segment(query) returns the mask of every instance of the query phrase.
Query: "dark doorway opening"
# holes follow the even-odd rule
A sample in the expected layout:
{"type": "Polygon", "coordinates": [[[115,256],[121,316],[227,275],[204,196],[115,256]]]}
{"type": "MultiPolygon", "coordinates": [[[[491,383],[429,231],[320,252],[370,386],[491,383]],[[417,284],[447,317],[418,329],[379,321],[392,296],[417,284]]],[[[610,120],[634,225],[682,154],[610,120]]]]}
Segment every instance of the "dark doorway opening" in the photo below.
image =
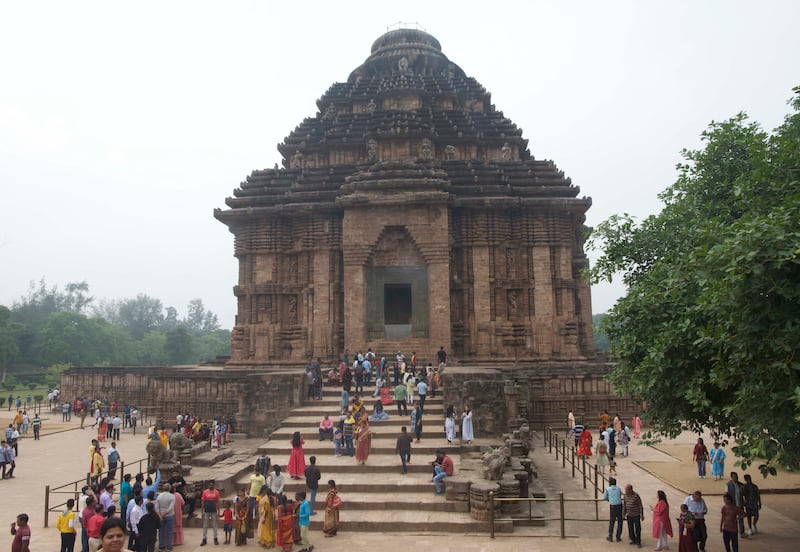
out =
{"type": "Polygon", "coordinates": [[[407,325],[411,324],[412,314],[412,299],[411,284],[384,284],[384,324],[389,325],[407,325]]]}

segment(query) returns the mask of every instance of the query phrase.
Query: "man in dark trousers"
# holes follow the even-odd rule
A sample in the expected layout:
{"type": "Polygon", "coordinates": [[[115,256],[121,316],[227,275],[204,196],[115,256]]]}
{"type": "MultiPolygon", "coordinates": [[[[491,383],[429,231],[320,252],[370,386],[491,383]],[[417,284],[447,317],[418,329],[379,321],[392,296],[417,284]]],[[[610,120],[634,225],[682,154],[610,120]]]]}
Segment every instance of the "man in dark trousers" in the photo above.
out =
{"type": "Polygon", "coordinates": [[[314,507],[320,479],[321,479],[321,473],[318,467],[316,467],[316,457],[312,455],[309,459],[310,464],[306,468],[304,473],[306,481],[306,485],[310,493],[310,497],[309,501],[311,510],[310,515],[315,515],[314,507]]]}
{"type": "Polygon", "coordinates": [[[402,474],[407,475],[407,465],[411,460],[411,446],[413,439],[412,435],[407,432],[407,427],[401,427],[401,432],[397,439],[395,452],[400,456],[402,467],[402,474]]]}

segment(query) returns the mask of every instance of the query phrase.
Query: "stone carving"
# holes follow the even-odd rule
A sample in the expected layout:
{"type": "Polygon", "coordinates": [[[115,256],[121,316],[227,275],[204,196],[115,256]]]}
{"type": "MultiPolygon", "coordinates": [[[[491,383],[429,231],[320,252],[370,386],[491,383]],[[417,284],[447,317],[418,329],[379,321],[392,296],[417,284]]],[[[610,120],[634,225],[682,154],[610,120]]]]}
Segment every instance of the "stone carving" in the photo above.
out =
{"type": "Polygon", "coordinates": [[[167,450],[160,441],[148,440],[146,447],[146,451],[150,459],[150,467],[154,469],[161,465],[172,461],[172,456],[171,451],[167,450]]]}
{"type": "Polygon", "coordinates": [[[409,67],[409,63],[407,57],[402,57],[398,63],[398,68],[401,75],[410,75],[413,73],[409,67]]]}
{"type": "Polygon", "coordinates": [[[501,149],[502,160],[505,161],[511,161],[512,159],[512,149],[509,144],[508,142],[505,142],[501,149]]]}
{"type": "Polygon", "coordinates": [[[367,160],[372,162],[377,161],[378,157],[378,144],[376,140],[372,138],[367,140],[367,160]]]}
{"type": "Polygon", "coordinates": [[[510,462],[510,450],[506,447],[500,448],[490,449],[483,454],[482,459],[484,466],[483,471],[484,479],[493,480],[501,480],[506,467],[510,462]]]}
{"type": "Polygon", "coordinates": [[[290,295],[288,298],[287,321],[290,324],[297,324],[297,297],[294,295],[290,295]]]}
{"type": "Polygon", "coordinates": [[[374,113],[377,107],[375,102],[374,99],[370,98],[369,103],[368,101],[367,108],[369,113],[374,113]]]}
{"type": "Polygon", "coordinates": [[[445,156],[447,160],[455,160],[456,150],[455,146],[451,145],[446,145],[445,150],[445,156]]]}
{"type": "Polygon", "coordinates": [[[296,150],[295,154],[292,156],[291,165],[292,168],[302,168],[303,162],[303,154],[298,150],[296,150]]]}
{"type": "Polygon", "coordinates": [[[169,437],[169,445],[171,451],[177,451],[178,455],[183,451],[187,449],[191,449],[192,445],[191,441],[184,433],[180,432],[172,432],[169,437]]]}
{"type": "Polygon", "coordinates": [[[516,258],[513,249],[506,249],[506,267],[507,277],[510,279],[514,279],[516,276],[516,258]]]}
{"type": "Polygon", "coordinates": [[[422,140],[420,148],[420,157],[425,160],[429,160],[433,158],[433,154],[432,143],[430,139],[426,138],[422,140]]]}
{"type": "Polygon", "coordinates": [[[509,290],[507,295],[508,309],[508,316],[509,320],[516,320],[517,312],[517,292],[514,290],[509,290]]]}
{"type": "Polygon", "coordinates": [[[330,103],[326,108],[326,109],[322,116],[322,120],[329,120],[334,118],[336,114],[336,109],[334,104],[330,103]]]}

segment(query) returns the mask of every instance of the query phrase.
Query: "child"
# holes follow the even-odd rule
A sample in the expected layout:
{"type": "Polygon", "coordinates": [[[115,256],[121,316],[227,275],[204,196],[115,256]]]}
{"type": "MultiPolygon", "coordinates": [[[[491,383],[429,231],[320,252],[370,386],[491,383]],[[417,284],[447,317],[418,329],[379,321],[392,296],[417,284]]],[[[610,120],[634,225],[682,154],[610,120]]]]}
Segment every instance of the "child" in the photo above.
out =
{"type": "Polygon", "coordinates": [[[299,552],[312,552],[314,548],[310,543],[309,536],[311,507],[306,497],[306,493],[301,491],[296,493],[295,498],[300,503],[298,515],[302,544],[303,548],[299,552]]]}
{"type": "Polygon", "coordinates": [[[225,544],[230,544],[231,540],[232,531],[233,525],[233,516],[232,505],[231,501],[226,501],[224,509],[220,515],[223,519],[223,528],[225,536],[225,544]]]}
{"type": "Polygon", "coordinates": [[[612,476],[616,475],[616,470],[617,464],[614,459],[609,462],[609,475],[612,476]]]}
{"type": "Polygon", "coordinates": [[[340,457],[343,444],[343,430],[340,424],[336,428],[334,432],[335,454],[336,457],[340,457]]]}

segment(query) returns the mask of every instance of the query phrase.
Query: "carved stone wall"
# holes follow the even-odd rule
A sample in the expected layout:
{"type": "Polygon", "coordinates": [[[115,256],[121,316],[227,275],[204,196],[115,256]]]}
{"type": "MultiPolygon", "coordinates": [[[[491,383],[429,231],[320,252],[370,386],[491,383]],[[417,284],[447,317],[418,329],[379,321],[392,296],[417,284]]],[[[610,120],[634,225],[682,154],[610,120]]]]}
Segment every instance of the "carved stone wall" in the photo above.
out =
{"type": "Polygon", "coordinates": [[[289,408],[300,405],[304,383],[303,372],[278,372],[260,373],[249,370],[238,371],[216,367],[169,367],[115,366],[71,368],[63,373],[61,379],[62,396],[69,398],[85,397],[107,401],[116,400],[118,405],[135,405],[147,410],[150,416],[173,420],[178,413],[193,413],[208,421],[218,416],[235,415],[238,425],[237,430],[253,436],[265,436],[278,427],[289,408]]]}

